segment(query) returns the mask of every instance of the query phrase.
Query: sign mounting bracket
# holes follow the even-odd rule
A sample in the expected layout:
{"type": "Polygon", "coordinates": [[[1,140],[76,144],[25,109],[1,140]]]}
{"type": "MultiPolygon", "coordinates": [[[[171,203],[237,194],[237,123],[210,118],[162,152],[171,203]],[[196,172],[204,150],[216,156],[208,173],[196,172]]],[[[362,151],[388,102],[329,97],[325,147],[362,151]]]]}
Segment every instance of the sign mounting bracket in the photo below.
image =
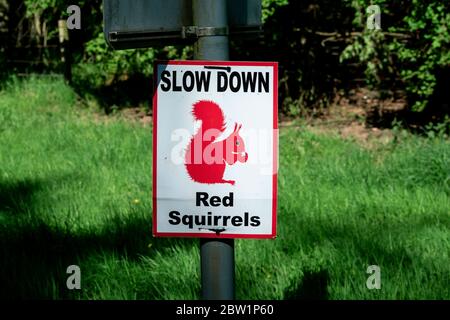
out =
{"type": "Polygon", "coordinates": [[[190,38],[195,38],[209,36],[228,36],[229,34],[229,28],[227,27],[208,27],[188,26],[183,26],[181,32],[181,33],[183,39],[190,38]]]}

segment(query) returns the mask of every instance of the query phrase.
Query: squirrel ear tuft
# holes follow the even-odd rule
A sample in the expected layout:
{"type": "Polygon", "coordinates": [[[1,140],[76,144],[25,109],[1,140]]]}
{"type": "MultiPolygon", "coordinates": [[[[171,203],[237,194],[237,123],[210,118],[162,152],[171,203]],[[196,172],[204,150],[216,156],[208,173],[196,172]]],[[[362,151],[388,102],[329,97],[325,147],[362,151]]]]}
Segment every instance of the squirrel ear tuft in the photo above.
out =
{"type": "Polygon", "coordinates": [[[236,122],[235,125],[233,132],[236,132],[238,129],[238,125],[236,122]]]}

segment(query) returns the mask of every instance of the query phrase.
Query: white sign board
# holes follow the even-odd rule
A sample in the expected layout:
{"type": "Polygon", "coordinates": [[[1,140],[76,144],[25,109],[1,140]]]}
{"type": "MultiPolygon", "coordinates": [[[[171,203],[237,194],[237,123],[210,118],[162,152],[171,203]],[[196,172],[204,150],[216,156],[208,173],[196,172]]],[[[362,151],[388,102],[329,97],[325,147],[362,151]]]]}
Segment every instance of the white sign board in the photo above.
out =
{"type": "Polygon", "coordinates": [[[153,236],[170,236],[216,238],[275,238],[276,231],[278,148],[277,101],[277,62],[164,61],[155,63],[155,89],[153,105],[154,128],[153,139],[153,236]]]}

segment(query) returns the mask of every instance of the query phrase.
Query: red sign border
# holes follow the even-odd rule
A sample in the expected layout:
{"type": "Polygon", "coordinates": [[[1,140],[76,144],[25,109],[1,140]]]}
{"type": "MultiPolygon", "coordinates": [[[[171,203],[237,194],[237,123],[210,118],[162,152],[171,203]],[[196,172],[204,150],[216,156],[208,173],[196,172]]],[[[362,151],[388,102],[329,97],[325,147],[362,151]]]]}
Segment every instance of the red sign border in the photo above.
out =
{"type": "Polygon", "coordinates": [[[154,62],[153,89],[154,87],[153,100],[153,155],[152,153],[153,161],[152,175],[153,183],[152,193],[153,207],[153,214],[152,229],[154,237],[179,237],[190,238],[194,237],[198,238],[237,239],[271,239],[276,238],[277,222],[277,179],[278,157],[278,62],[264,62],[242,61],[228,61],[180,60],[159,60],[154,62]],[[157,227],[157,156],[157,122],[157,71],[158,65],[192,65],[196,66],[200,65],[211,66],[266,66],[273,67],[273,86],[274,90],[273,97],[273,154],[272,201],[272,230],[271,234],[232,234],[200,233],[196,232],[188,233],[158,232],[157,227]]]}

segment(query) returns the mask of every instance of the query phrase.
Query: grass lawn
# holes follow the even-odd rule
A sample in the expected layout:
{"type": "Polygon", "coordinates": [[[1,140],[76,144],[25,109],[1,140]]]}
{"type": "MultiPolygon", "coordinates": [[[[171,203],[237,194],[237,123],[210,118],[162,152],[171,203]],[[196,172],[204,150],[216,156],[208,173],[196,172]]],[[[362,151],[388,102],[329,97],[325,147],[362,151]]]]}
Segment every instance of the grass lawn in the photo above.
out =
{"type": "MultiPolygon", "coordinates": [[[[151,234],[152,207],[151,194],[151,128],[119,117],[98,117],[78,102],[73,91],[59,80],[33,80],[12,84],[0,93],[0,298],[97,299],[199,299],[199,239],[153,238],[151,234]],[[69,291],[66,287],[66,268],[73,264],[80,265],[82,290],[69,291]]],[[[334,136],[313,133],[299,126],[280,130],[280,147],[278,235],[277,240],[236,240],[236,294],[238,299],[275,299],[306,298],[329,299],[450,299],[450,142],[442,138],[428,139],[404,133],[389,143],[366,148],[355,142],[334,136]],[[381,269],[381,290],[366,289],[368,265],[378,265],[381,269]]]]}

